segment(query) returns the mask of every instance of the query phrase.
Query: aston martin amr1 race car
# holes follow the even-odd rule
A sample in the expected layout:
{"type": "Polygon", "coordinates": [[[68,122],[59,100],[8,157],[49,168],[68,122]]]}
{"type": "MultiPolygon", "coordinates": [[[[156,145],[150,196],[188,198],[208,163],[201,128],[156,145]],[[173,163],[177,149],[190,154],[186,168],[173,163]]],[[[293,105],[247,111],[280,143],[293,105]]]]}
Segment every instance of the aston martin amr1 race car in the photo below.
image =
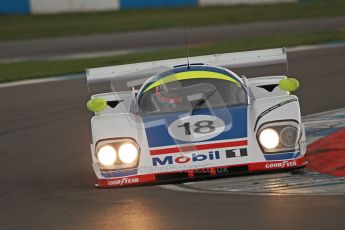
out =
{"type": "Polygon", "coordinates": [[[306,138],[301,118],[298,98],[290,93],[299,87],[298,80],[284,76],[271,76],[252,78],[240,77],[229,69],[251,67],[283,63],[288,62],[285,48],[194,57],[188,60],[183,58],[91,69],[86,70],[88,83],[111,81],[112,92],[93,95],[87,104],[88,109],[95,113],[91,120],[92,137],[91,152],[94,170],[98,180],[97,187],[116,187],[194,178],[201,176],[213,176],[282,169],[293,169],[305,166],[306,138]],[[127,89],[121,91],[117,86],[119,81],[125,81],[127,89]]]}

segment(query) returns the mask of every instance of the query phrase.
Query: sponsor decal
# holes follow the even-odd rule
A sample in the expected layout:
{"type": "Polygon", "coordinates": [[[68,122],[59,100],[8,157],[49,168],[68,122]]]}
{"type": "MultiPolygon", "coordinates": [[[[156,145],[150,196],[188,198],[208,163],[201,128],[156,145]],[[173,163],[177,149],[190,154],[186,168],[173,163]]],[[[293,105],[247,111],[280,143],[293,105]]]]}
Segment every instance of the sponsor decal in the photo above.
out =
{"type": "Polygon", "coordinates": [[[175,163],[182,164],[189,162],[199,162],[207,160],[213,160],[220,159],[220,156],[219,151],[216,151],[212,152],[212,151],[207,154],[203,154],[193,153],[191,157],[185,156],[170,156],[158,157],[154,157],[152,158],[152,162],[153,166],[164,165],[170,165],[175,163]]]}
{"type": "Polygon", "coordinates": [[[106,179],[99,179],[98,182],[97,186],[102,187],[117,187],[133,185],[139,184],[147,182],[152,182],[156,180],[155,175],[153,174],[145,174],[147,175],[142,175],[127,177],[120,178],[106,179]]]}
{"type": "Polygon", "coordinates": [[[226,152],[226,158],[228,158],[243,157],[248,156],[247,149],[245,148],[241,148],[243,149],[233,149],[224,151],[226,152]]]}
{"type": "Polygon", "coordinates": [[[287,161],[277,162],[267,163],[265,166],[266,169],[273,169],[282,168],[280,169],[287,168],[297,166],[297,161],[295,160],[291,161],[287,161]]]}
{"type": "Polygon", "coordinates": [[[220,160],[222,155],[226,158],[243,157],[248,156],[246,147],[241,149],[226,149],[220,150],[210,151],[207,153],[194,153],[186,155],[173,155],[163,156],[153,157],[152,160],[152,165],[155,166],[160,166],[176,164],[194,163],[198,162],[209,161],[220,160]]]}
{"type": "Polygon", "coordinates": [[[139,183],[139,178],[134,177],[132,178],[125,178],[110,180],[108,182],[108,186],[113,186],[126,185],[135,183],[139,183]]]}

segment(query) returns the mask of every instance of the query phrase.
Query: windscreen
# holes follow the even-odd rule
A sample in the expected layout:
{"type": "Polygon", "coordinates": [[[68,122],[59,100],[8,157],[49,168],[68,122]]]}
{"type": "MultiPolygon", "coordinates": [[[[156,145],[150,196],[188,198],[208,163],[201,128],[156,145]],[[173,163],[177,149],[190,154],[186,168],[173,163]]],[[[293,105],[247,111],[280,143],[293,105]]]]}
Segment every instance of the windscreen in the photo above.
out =
{"type": "Polygon", "coordinates": [[[139,109],[142,114],[168,113],[175,112],[186,112],[204,109],[208,108],[209,109],[223,107],[229,107],[249,104],[248,103],[247,93],[241,84],[226,80],[209,78],[198,78],[194,79],[190,79],[171,81],[166,83],[160,84],[145,91],[139,100],[139,109]]]}

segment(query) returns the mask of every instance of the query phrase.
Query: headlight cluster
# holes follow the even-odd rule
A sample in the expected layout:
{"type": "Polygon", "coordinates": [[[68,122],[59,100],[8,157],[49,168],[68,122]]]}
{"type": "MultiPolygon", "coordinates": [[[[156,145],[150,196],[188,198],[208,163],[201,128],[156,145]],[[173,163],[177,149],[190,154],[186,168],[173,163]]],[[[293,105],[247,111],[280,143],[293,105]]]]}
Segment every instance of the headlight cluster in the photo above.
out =
{"type": "Polygon", "coordinates": [[[113,147],[109,145],[105,145],[100,148],[97,153],[97,157],[101,164],[105,166],[109,166],[113,165],[116,161],[117,157],[117,153],[114,147],[113,147]]]}
{"type": "Polygon", "coordinates": [[[298,144],[298,141],[301,135],[300,126],[297,122],[293,121],[281,121],[283,122],[268,123],[261,126],[258,132],[257,138],[260,145],[263,151],[267,153],[286,152],[295,150],[298,144]]]}
{"type": "Polygon", "coordinates": [[[113,140],[107,140],[97,143],[96,148],[96,157],[100,163],[102,169],[119,169],[132,168],[137,166],[139,159],[140,150],[137,144],[134,140],[130,139],[115,139],[113,140]]]}

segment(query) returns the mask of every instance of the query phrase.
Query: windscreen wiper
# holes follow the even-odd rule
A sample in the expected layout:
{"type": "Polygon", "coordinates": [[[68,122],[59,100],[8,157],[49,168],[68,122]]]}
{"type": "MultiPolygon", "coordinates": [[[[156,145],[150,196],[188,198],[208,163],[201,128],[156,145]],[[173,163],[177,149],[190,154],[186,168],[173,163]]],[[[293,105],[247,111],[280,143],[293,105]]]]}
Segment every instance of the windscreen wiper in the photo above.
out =
{"type": "Polygon", "coordinates": [[[206,103],[207,99],[211,97],[217,90],[218,89],[214,89],[214,90],[210,92],[207,96],[204,96],[206,97],[202,99],[192,108],[191,113],[192,113],[197,110],[198,110],[206,103]]]}

